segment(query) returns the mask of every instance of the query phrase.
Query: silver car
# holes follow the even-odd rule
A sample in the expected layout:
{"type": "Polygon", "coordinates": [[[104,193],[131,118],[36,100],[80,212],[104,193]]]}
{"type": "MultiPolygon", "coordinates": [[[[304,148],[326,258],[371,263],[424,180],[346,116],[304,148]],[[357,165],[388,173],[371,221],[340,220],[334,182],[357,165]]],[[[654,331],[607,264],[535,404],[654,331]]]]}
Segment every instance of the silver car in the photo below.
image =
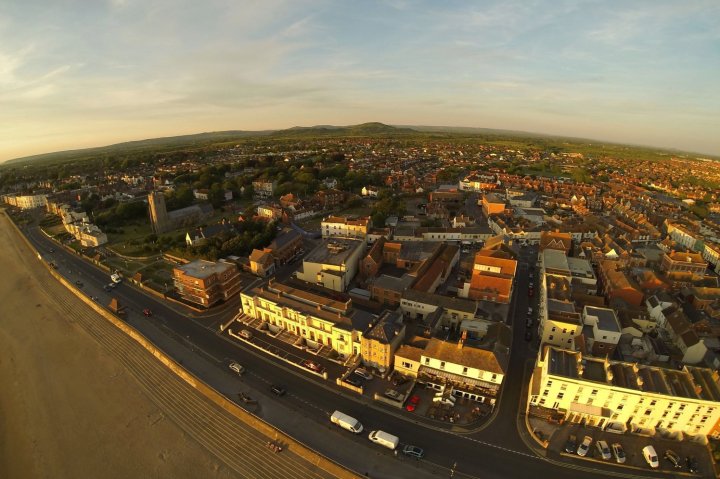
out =
{"type": "Polygon", "coordinates": [[[587,455],[593,440],[591,436],[585,436],[583,439],[582,443],[578,446],[577,453],[579,456],[583,457],[587,455]]]}
{"type": "Polygon", "coordinates": [[[601,456],[603,460],[608,460],[612,458],[611,452],[606,441],[602,440],[600,440],[596,442],[596,447],[601,456]]]}

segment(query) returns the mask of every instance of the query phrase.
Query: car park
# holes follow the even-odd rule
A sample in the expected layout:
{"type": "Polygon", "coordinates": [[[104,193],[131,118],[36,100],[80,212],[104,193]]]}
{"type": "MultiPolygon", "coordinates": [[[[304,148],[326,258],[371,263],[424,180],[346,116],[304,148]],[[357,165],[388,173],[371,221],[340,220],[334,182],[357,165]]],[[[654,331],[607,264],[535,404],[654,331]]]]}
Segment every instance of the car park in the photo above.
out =
{"type": "Polygon", "coordinates": [[[587,455],[593,440],[591,436],[585,436],[583,439],[582,443],[578,446],[577,453],[579,456],[583,457],[587,455]]]}
{"type": "Polygon", "coordinates": [[[237,374],[241,374],[246,370],[243,366],[236,362],[231,362],[229,365],[229,369],[237,373],[237,374]]]}
{"type": "Polygon", "coordinates": [[[663,457],[670,462],[673,466],[673,467],[678,468],[682,467],[681,459],[679,455],[674,451],[670,449],[669,449],[664,452],[664,453],[663,457]]]}
{"type": "Polygon", "coordinates": [[[154,314],[153,313],[149,308],[145,308],[144,310],[143,308],[143,313],[146,317],[150,317],[154,314]]]}
{"type": "Polygon", "coordinates": [[[353,373],[361,377],[366,380],[371,380],[373,377],[371,373],[365,369],[363,368],[357,368],[353,373]]]}
{"type": "Polygon", "coordinates": [[[565,452],[569,453],[573,453],[576,451],[577,445],[577,439],[576,435],[572,434],[571,434],[566,442],[565,447],[565,452]]]}
{"type": "Polygon", "coordinates": [[[402,453],[408,456],[413,457],[419,460],[424,457],[424,451],[422,448],[412,445],[405,445],[402,449],[402,453]]]}
{"type": "Polygon", "coordinates": [[[623,448],[621,444],[617,443],[613,443],[611,447],[612,449],[613,454],[615,458],[616,462],[620,464],[625,463],[626,459],[626,456],[623,448]]]}
{"type": "Polygon", "coordinates": [[[645,460],[651,468],[659,468],[659,462],[657,454],[653,446],[649,445],[642,448],[642,453],[645,460]]]}
{"type": "Polygon", "coordinates": [[[284,386],[280,385],[272,385],[271,388],[271,392],[277,395],[278,396],[283,396],[286,394],[287,390],[284,386]]]}
{"type": "Polygon", "coordinates": [[[420,401],[420,397],[417,395],[413,395],[409,400],[407,405],[406,406],[406,410],[409,412],[414,412],[417,407],[420,401]]]}
{"type": "Polygon", "coordinates": [[[694,456],[688,456],[685,458],[686,466],[691,473],[695,473],[699,472],[699,468],[697,460],[694,456]]]}
{"type": "Polygon", "coordinates": [[[607,442],[604,440],[600,440],[596,442],[596,447],[600,455],[603,460],[608,460],[612,457],[610,449],[608,446],[607,442]]]}

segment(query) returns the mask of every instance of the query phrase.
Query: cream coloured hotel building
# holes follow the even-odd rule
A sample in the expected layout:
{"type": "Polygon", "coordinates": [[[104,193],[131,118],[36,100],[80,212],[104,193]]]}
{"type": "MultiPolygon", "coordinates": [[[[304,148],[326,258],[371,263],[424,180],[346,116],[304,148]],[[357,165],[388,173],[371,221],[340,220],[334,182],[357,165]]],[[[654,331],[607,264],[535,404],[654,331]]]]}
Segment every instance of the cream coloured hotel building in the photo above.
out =
{"type": "Polygon", "coordinates": [[[685,366],[682,370],[676,370],[590,357],[584,357],[578,352],[546,346],[539,358],[533,373],[530,391],[530,405],[548,408],[562,414],[569,421],[621,432],[628,431],[653,435],[659,433],[678,438],[688,437],[701,439],[707,436],[720,437],[716,425],[720,419],[720,389],[718,385],[718,373],[709,369],[685,366]]]}

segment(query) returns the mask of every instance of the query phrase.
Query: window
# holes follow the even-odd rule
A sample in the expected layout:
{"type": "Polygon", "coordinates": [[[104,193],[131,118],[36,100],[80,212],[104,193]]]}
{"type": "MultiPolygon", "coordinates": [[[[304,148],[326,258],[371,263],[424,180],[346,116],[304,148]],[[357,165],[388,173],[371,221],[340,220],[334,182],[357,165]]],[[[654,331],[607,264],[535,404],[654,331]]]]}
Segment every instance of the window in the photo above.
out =
{"type": "Polygon", "coordinates": [[[651,400],[649,406],[655,406],[657,402],[656,400],[651,400]]]}
{"type": "Polygon", "coordinates": [[[652,410],[650,409],[646,409],[644,413],[644,415],[649,416],[652,412],[652,410]]]}
{"type": "Polygon", "coordinates": [[[563,399],[564,395],[563,391],[562,393],[561,391],[559,394],[558,392],[557,398],[558,400],[563,399]]]}
{"type": "Polygon", "coordinates": [[[597,389],[593,389],[591,392],[592,397],[593,396],[597,395],[598,391],[597,389]]]}
{"type": "Polygon", "coordinates": [[[548,340],[552,341],[554,337],[553,335],[550,335],[548,339],[548,340]]]}
{"type": "Polygon", "coordinates": [[[467,367],[463,367],[463,374],[465,374],[465,376],[468,372],[468,368],[467,367]]]}
{"type": "Polygon", "coordinates": [[[621,410],[624,408],[624,404],[618,404],[617,409],[618,410],[620,411],[621,410]]]}
{"type": "Polygon", "coordinates": [[[443,360],[440,364],[440,369],[445,369],[445,363],[443,360]]]}

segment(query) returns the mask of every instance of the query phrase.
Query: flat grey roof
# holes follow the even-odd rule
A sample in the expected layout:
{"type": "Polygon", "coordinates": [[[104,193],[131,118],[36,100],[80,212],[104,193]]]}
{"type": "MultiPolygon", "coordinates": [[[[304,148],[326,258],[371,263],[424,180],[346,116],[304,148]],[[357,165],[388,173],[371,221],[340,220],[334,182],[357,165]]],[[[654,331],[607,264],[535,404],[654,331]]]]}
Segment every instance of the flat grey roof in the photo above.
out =
{"type": "Polygon", "coordinates": [[[547,249],[542,252],[543,256],[543,263],[546,269],[560,270],[570,272],[570,268],[568,263],[568,259],[564,252],[558,250],[552,249],[547,249]]]}
{"type": "Polygon", "coordinates": [[[327,238],[304,258],[304,262],[334,265],[339,266],[346,263],[348,259],[358,248],[362,248],[364,243],[359,240],[340,238],[327,238]]]}
{"type": "Polygon", "coordinates": [[[600,308],[592,306],[586,306],[587,315],[598,317],[598,328],[607,331],[620,332],[620,327],[616,316],[613,310],[605,308],[600,308]]]}
{"type": "Polygon", "coordinates": [[[222,262],[214,262],[203,260],[196,260],[192,262],[178,267],[176,268],[183,271],[186,275],[194,278],[203,279],[217,273],[221,273],[234,266],[233,264],[222,262]]]}

